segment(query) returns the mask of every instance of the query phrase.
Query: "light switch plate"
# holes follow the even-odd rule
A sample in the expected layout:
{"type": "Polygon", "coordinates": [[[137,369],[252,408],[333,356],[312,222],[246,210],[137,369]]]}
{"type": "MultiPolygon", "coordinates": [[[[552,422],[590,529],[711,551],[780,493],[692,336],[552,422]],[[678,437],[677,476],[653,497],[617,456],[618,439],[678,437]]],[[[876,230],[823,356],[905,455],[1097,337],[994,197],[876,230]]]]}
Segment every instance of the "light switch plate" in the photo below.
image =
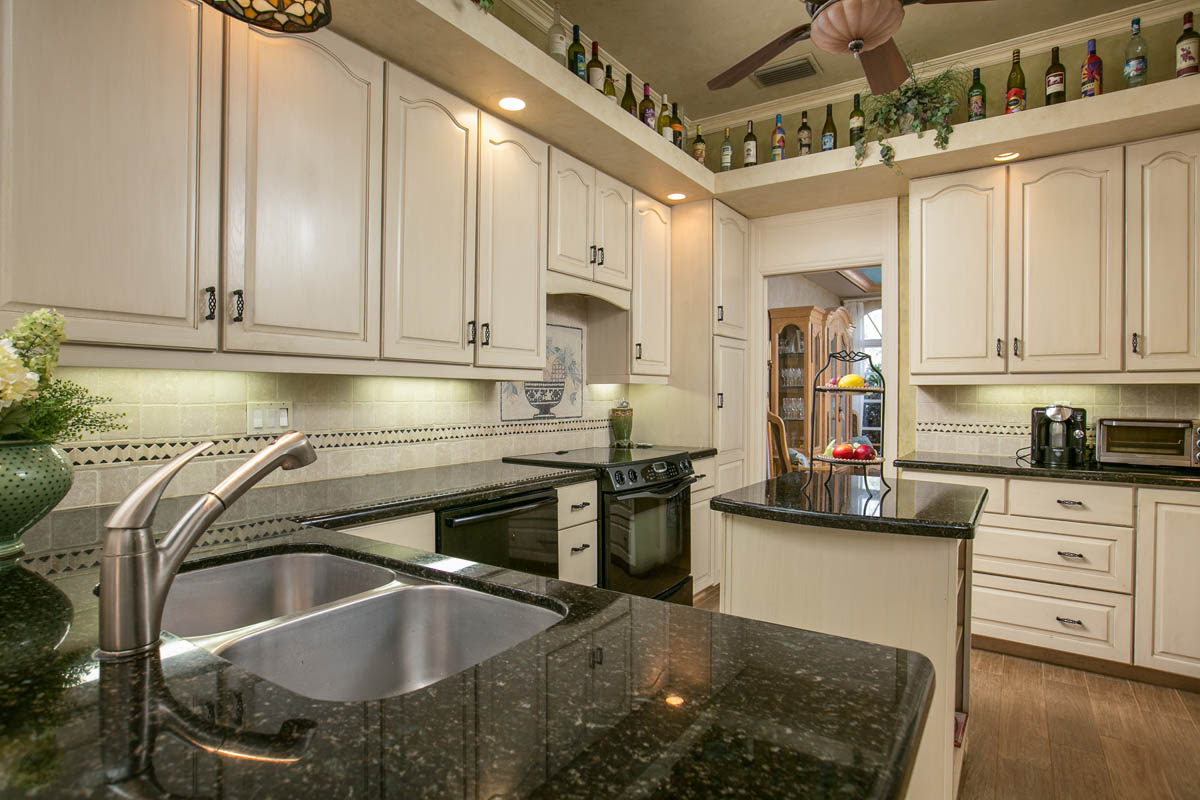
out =
{"type": "Polygon", "coordinates": [[[255,402],[247,404],[247,431],[248,435],[281,433],[291,429],[295,423],[291,402],[278,401],[280,402],[255,402]]]}

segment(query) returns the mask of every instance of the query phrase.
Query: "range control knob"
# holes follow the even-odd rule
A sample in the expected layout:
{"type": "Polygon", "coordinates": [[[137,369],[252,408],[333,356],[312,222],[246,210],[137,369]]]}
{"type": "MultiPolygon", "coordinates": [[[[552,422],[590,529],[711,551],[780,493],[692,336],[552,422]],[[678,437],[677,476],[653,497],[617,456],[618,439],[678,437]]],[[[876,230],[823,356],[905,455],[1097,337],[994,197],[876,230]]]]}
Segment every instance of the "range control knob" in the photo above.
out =
{"type": "Polygon", "coordinates": [[[629,481],[632,483],[636,483],[638,479],[638,474],[636,470],[631,468],[628,472],[629,481]]]}
{"type": "Polygon", "coordinates": [[[625,482],[625,476],[621,471],[617,470],[613,474],[613,480],[616,486],[622,486],[625,482]]]}
{"type": "Polygon", "coordinates": [[[680,469],[685,472],[691,470],[692,466],[690,460],[686,456],[680,459],[679,464],[680,469]]]}

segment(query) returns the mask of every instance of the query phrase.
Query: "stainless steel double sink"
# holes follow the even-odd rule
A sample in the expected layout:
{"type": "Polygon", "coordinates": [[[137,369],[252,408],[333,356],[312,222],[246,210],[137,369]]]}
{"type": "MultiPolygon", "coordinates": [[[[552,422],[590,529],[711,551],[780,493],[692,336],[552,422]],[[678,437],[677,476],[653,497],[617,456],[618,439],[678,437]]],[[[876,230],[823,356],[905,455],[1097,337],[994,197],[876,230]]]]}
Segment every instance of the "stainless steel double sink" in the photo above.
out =
{"type": "Polygon", "coordinates": [[[328,701],[364,701],[408,693],[478,664],[538,634],[563,618],[563,614],[535,605],[463,587],[419,579],[383,567],[327,553],[287,553],[178,573],[168,595],[161,627],[257,675],[303,696],[328,701]]]}

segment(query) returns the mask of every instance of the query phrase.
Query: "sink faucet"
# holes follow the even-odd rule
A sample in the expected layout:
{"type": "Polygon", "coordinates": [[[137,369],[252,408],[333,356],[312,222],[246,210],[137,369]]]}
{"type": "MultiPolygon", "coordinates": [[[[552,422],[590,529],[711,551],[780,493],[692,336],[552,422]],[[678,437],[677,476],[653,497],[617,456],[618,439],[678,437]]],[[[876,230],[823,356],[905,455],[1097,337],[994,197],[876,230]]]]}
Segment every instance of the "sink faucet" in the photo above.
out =
{"type": "Polygon", "coordinates": [[[157,507],[166,486],[187,463],[213,445],[206,441],[177,456],[144,481],[117,507],[107,521],[100,577],[99,638],[101,658],[121,658],[150,649],[159,643],[164,603],[175,574],[195,542],[235,500],[277,468],[289,470],[306,466],[316,461],[316,455],[305,435],[294,431],[284,434],[249,459],[189,509],[157,546],[154,540],[152,527],[157,507]]]}

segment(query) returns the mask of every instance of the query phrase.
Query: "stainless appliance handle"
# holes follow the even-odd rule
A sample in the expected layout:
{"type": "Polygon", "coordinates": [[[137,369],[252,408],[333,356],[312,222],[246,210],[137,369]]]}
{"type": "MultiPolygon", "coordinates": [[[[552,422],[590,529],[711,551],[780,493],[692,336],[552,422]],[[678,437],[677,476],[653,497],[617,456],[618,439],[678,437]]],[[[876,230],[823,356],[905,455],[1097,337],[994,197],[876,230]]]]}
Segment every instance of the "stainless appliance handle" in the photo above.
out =
{"type": "Polygon", "coordinates": [[[1185,420],[1151,421],[1153,420],[1125,420],[1103,419],[1099,421],[1102,426],[1113,427],[1118,427],[1124,425],[1139,427],[1174,428],[1191,428],[1191,421],[1185,420]]]}
{"type": "Polygon", "coordinates": [[[619,494],[615,497],[620,500],[645,499],[670,499],[677,496],[687,489],[698,480],[696,477],[692,476],[685,479],[665,492],[643,491],[630,494],[619,494]]]}
{"type": "Polygon", "coordinates": [[[444,523],[451,528],[472,524],[503,517],[557,503],[557,497],[549,497],[538,501],[505,507],[481,513],[458,517],[444,517],[444,523]]]}

